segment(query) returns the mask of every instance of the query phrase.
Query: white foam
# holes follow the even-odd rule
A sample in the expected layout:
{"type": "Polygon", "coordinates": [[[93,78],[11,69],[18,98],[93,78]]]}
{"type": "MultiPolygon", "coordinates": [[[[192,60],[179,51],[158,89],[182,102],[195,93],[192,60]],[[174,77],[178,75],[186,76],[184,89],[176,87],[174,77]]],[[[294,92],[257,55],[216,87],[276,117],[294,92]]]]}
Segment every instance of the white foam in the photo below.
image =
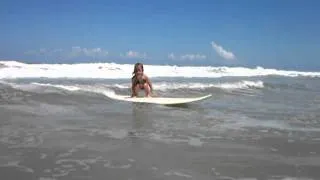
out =
{"type": "MultiPolygon", "coordinates": [[[[263,120],[263,121],[248,117],[248,116],[237,114],[232,114],[227,117],[224,118],[226,119],[223,124],[221,124],[215,125],[209,128],[211,131],[215,131],[215,132],[219,131],[232,130],[230,129],[237,130],[245,130],[244,128],[258,127],[261,128],[270,128],[280,130],[291,131],[312,132],[320,132],[320,128],[314,127],[304,128],[306,127],[293,126],[290,124],[286,122],[273,119],[267,120],[263,120]]],[[[294,142],[294,140],[290,139],[287,141],[290,143],[294,142]]],[[[278,132],[274,132],[272,133],[278,134],[278,132]]]]}
{"type": "Polygon", "coordinates": [[[19,165],[20,163],[20,161],[12,161],[8,162],[9,163],[3,165],[1,164],[0,163],[0,167],[16,167],[20,170],[24,172],[30,173],[34,173],[34,170],[31,168],[25,166],[19,165]]]}
{"type": "Polygon", "coordinates": [[[165,173],[163,173],[167,176],[172,176],[173,175],[182,177],[187,178],[192,178],[192,176],[181,172],[175,171],[169,171],[165,173]]]}
{"type": "Polygon", "coordinates": [[[41,86],[45,86],[58,88],[70,91],[77,91],[81,89],[81,88],[74,86],[58,85],[56,85],[48,83],[38,83],[34,82],[36,83],[32,83],[30,84],[41,86]]]}
{"type": "Polygon", "coordinates": [[[127,160],[130,162],[135,162],[135,160],[130,158],[130,159],[127,160]]]}
{"type": "Polygon", "coordinates": [[[67,176],[71,171],[75,171],[73,170],[67,170],[69,171],[65,170],[59,170],[58,173],[52,174],[53,177],[60,177],[67,176]]]}
{"type": "Polygon", "coordinates": [[[157,171],[158,169],[159,168],[152,166],[154,167],[151,167],[152,170],[157,171]]]}
{"type": "Polygon", "coordinates": [[[98,135],[107,135],[112,138],[117,139],[122,139],[126,138],[128,134],[127,130],[123,129],[113,129],[109,130],[107,129],[103,130],[95,129],[93,130],[92,130],[90,134],[91,136],[98,135]]]}
{"type": "Polygon", "coordinates": [[[299,177],[284,177],[278,176],[280,177],[274,176],[272,177],[275,177],[268,180],[314,180],[311,178],[301,177],[297,178],[299,177]],[[277,179],[274,179],[275,178],[277,179]]]}
{"type": "Polygon", "coordinates": [[[13,88],[16,89],[31,92],[29,91],[34,91],[38,90],[39,86],[32,84],[18,84],[6,82],[7,83],[2,83],[8,85],[13,88]]]}
{"type": "MultiPolygon", "coordinates": [[[[261,81],[237,81],[239,82],[225,83],[171,83],[165,82],[153,83],[153,86],[155,90],[161,90],[161,91],[177,89],[201,89],[212,88],[212,87],[230,90],[239,89],[261,88],[263,88],[265,84],[261,81]]],[[[52,87],[70,91],[79,91],[79,90],[92,92],[99,93],[107,95],[110,93],[115,93],[110,88],[114,87],[122,89],[128,89],[130,88],[130,84],[115,84],[105,85],[105,87],[93,86],[74,86],[76,85],[71,86],[58,84],[42,83],[32,83],[33,85],[44,86],[52,87]]],[[[30,90],[27,85],[23,86],[23,88],[22,88],[21,84],[20,86],[16,85],[17,86],[12,86],[20,89],[26,89],[26,88],[30,90]]]]}
{"type": "Polygon", "coordinates": [[[156,133],[149,133],[147,137],[148,138],[151,140],[164,143],[170,144],[183,143],[187,143],[192,146],[199,146],[199,143],[203,143],[196,140],[190,140],[192,141],[191,143],[189,139],[186,139],[189,137],[182,138],[184,137],[174,137],[174,135],[172,134],[166,133],[168,134],[156,133]],[[195,142],[196,141],[198,142],[195,142]],[[192,144],[193,143],[195,144],[192,144]]]}
{"type": "Polygon", "coordinates": [[[200,147],[204,144],[203,143],[199,138],[190,138],[188,144],[192,146],[195,146],[200,147]]]}
{"type": "MultiPolygon", "coordinates": [[[[56,161],[56,164],[61,166],[63,171],[68,172],[72,171],[74,167],[74,163],[80,166],[82,166],[82,170],[90,170],[90,165],[93,164],[94,164],[100,161],[104,162],[107,161],[100,158],[102,157],[98,157],[94,159],[85,159],[81,160],[77,159],[60,159],[56,161]]],[[[61,172],[61,168],[59,168],[60,170],[61,172]]]]}
{"type": "Polygon", "coordinates": [[[42,135],[34,132],[27,132],[27,130],[23,128],[19,128],[12,126],[4,126],[0,128],[0,142],[10,145],[9,147],[11,148],[15,148],[24,147],[22,148],[29,147],[37,147],[43,143],[43,140],[42,135]]]}
{"type": "MultiPolygon", "coordinates": [[[[154,89],[159,90],[181,89],[203,89],[210,88],[214,87],[224,89],[238,89],[259,88],[263,88],[265,84],[261,81],[236,81],[238,82],[226,83],[200,83],[196,82],[186,83],[171,83],[165,82],[153,83],[153,85],[154,89]]],[[[46,86],[45,85],[54,87],[68,90],[73,91],[80,90],[80,89],[84,90],[86,88],[80,88],[75,86],[55,85],[51,84],[47,84],[33,83],[39,85],[46,86]]],[[[106,87],[110,87],[110,88],[114,87],[122,89],[126,89],[130,88],[131,84],[125,83],[123,84],[116,84],[106,85],[106,87]]]]}
{"type": "Polygon", "coordinates": [[[61,158],[62,157],[67,157],[72,155],[73,153],[78,151],[78,149],[74,148],[71,149],[67,151],[69,152],[59,154],[57,157],[61,158]]]}
{"type": "MultiPolygon", "coordinates": [[[[177,89],[203,89],[215,87],[215,88],[228,89],[239,89],[258,88],[262,88],[264,87],[264,83],[261,81],[236,81],[238,82],[222,83],[200,83],[196,82],[186,83],[169,83],[165,82],[157,83],[153,83],[154,89],[160,90],[177,89]]],[[[122,87],[127,87],[123,85],[122,87]]]]}
{"type": "Polygon", "coordinates": [[[108,88],[103,87],[99,86],[91,86],[81,85],[83,86],[77,85],[72,85],[74,86],[58,84],[42,83],[32,82],[34,83],[28,84],[23,84],[5,83],[11,86],[13,88],[25,91],[33,92],[36,91],[38,92],[39,91],[39,87],[51,87],[64,90],[71,91],[84,91],[88,92],[101,94],[105,95],[114,94],[114,91],[108,88]]]}
{"type": "Polygon", "coordinates": [[[261,81],[238,81],[240,82],[230,83],[223,83],[215,87],[219,87],[225,89],[239,89],[256,88],[262,88],[264,87],[264,83],[261,81]]]}
{"type": "Polygon", "coordinates": [[[132,165],[131,164],[117,165],[118,166],[114,165],[113,165],[109,162],[105,164],[104,163],[104,167],[108,168],[117,169],[129,169],[132,165]]]}
{"type": "Polygon", "coordinates": [[[40,155],[40,159],[45,159],[48,155],[44,153],[41,153],[40,155]]]}
{"type": "Polygon", "coordinates": [[[39,180],[57,180],[55,178],[45,177],[40,177],[39,180]]]}
{"type": "MultiPolygon", "coordinates": [[[[132,76],[133,64],[100,63],[63,64],[28,64],[12,61],[0,61],[0,63],[4,65],[0,72],[0,79],[25,78],[38,78],[42,77],[47,78],[101,78],[108,79],[129,78],[132,76]]],[[[209,77],[214,78],[228,76],[241,76],[245,77],[274,75],[295,77],[297,76],[320,77],[320,72],[308,72],[292,71],[272,69],[265,69],[261,67],[254,68],[238,67],[223,67],[201,66],[182,66],[156,65],[145,65],[145,73],[151,77],[209,77]]]]}

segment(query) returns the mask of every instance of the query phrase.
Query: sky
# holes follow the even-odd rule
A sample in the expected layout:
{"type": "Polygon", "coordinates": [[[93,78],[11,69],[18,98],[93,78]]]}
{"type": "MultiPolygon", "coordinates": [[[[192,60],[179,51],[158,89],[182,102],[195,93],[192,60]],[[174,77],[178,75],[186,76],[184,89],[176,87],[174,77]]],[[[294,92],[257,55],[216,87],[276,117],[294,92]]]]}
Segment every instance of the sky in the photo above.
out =
{"type": "Polygon", "coordinates": [[[170,0],[152,1],[90,0],[64,1],[60,0],[50,1],[31,0],[27,1],[7,0],[1,0],[0,5],[0,60],[14,60],[31,63],[56,63],[99,62],[134,63],[138,61],[148,64],[203,65],[211,65],[242,66],[251,67],[260,66],[270,68],[320,70],[319,52],[320,48],[320,1],[312,0],[232,0],[170,0]]]}

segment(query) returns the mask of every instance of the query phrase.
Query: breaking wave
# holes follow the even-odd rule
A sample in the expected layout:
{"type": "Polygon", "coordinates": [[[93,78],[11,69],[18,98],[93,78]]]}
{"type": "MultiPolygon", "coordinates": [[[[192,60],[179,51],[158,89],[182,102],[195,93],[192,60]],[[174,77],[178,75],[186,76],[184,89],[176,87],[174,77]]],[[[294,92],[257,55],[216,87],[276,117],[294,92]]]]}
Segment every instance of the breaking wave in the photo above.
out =
{"type": "MultiPolygon", "coordinates": [[[[114,79],[118,79],[127,78],[132,76],[133,64],[101,63],[91,63],[69,64],[29,64],[13,61],[0,61],[0,79],[30,78],[91,78],[114,79]]],[[[145,65],[145,73],[151,77],[185,77],[189,78],[194,77],[211,78],[228,77],[243,77],[266,76],[272,75],[294,77],[300,76],[311,77],[320,77],[320,72],[310,72],[292,71],[272,69],[267,69],[260,67],[253,68],[239,67],[224,67],[202,66],[181,66],[159,65],[145,65]]]]}

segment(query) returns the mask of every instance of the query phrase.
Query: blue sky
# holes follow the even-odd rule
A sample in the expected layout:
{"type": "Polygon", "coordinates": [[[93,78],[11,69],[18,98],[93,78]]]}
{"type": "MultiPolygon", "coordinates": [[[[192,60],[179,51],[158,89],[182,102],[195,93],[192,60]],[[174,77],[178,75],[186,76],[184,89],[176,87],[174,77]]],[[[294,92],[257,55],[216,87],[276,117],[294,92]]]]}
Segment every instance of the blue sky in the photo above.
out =
{"type": "Polygon", "coordinates": [[[320,48],[320,1],[313,0],[266,0],[262,1],[254,0],[208,0],[190,1],[186,0],[140,1],[112,1],[104,0],[81,1],[65,1],[59,0],[51,1],[29,0],[31,1],[3,0],[0,4],[0,40],[0,60],[16,60],[35,63],[43,62],[50,63],[92,62],[100,61],[123,63],[133,63],[141,61],[147,64],[209,65],[247,66],[252,67],[257,66],[288,69],[305,69],[320,70],[319,52],[320,48]]]}

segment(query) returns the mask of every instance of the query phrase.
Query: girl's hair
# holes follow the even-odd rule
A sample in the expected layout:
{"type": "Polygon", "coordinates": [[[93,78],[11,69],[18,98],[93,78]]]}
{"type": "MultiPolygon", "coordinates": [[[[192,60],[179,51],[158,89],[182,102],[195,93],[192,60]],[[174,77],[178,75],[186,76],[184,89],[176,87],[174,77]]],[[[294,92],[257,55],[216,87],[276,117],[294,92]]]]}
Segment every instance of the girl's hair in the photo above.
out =
{"type": "Polygon", "coordinates": [[[141,67],[142,71],[144,71],[143,66],[143,64],[141,63],[136,63],[134,67],[133,75],[134,74],[138,73],[137,72],[139,67],[141,67]]]}

